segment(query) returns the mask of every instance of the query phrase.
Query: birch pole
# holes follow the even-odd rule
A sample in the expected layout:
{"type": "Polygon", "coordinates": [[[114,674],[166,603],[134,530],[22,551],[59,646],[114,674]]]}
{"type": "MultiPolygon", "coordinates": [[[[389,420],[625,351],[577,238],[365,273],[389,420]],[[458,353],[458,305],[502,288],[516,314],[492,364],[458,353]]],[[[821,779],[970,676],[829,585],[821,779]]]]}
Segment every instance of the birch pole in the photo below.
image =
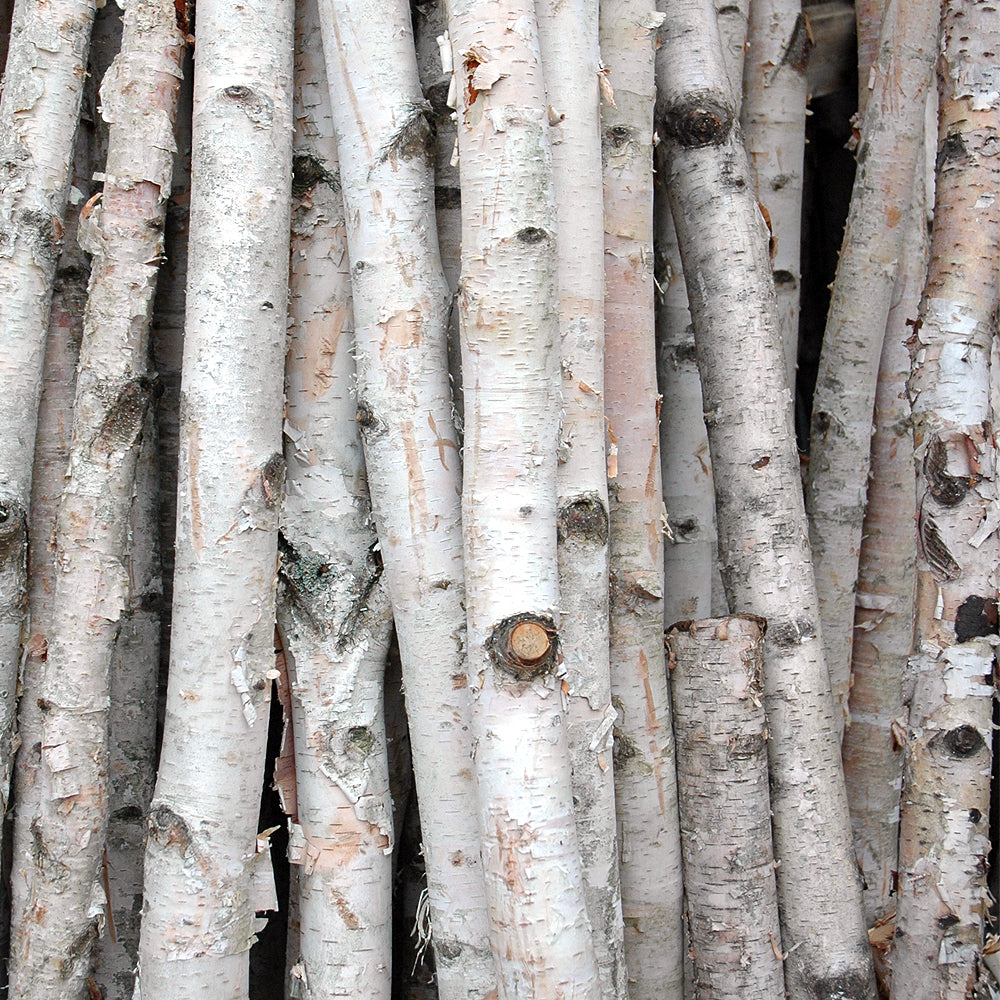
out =
{"type": "Polygon", "coordinates": [[[198,62],[195,75],[190,246],[182,401],[175,581],[167,710],[158,777],[148,822],[143,923],[140,944],[140,986],[143,997],[165,1000],[211,996],[245,1000],[248,989],[248,952],[255,929],[254,912],[273,907],[267,847],[256,836],[271,680],[274,676],[274,595],[278,513],[284,470],[281,448],[282,373],[285,344],[291,166],[292,3],[286,0],[239,5],[203,0],[198,9],[198,62]]]}
{"type": "Polygon", "coordinates": [[[794,392],[797,357],[800,283],[800,240],[807,85],[805,71],[811,46],[808,24],[800,0],[753,0],[750,6],[743,84],[744,94],[740,117],[759,200],[767,211],[771,238],[771,260],[775,284],[779,326],[784,349],[789,387],[794,392]]]}
{"type": "Polygon", "coordinates": [[[617,843],[612,752],[614,714],[609,649],[609,536],[604,377],[605,272],[604,217],[601,176],[599,5],[597,0],[545,0],[536,4],[543,66],[552,127],[553,185],[558,227],[557,262],[563,413],[557,477],[559,582],[562,598],[560,639],[569,691],[568,733],[577,826],[588,911],[605,998],[625,998],[628,992],[617,843]]]}
{"type": "Polygon", "coordinates": [[[778,337],[766,229],[750,184],[749,167],[723,73],[714,12],[700,0],[674,0],[663,29],[663,88],[658,95],[658,114],[666,152],[668,189],[681,247],[695,333],[715,479],[723,576],[732,610],[765,617],[765,699],[772,739],[769,745],[775,846],[788,989],[792,998],[872,997],[874,986],[830,690],[823,655],[783,353],[778,337]]]}
{"type": "Polygon", "coordinates": [[[463,271],[460,296],[465,397],[465,475],[463,488],[468,660],[490,932],[499,997],[597,998],[600,982],[586,911],[575,827],[559,659],[556,452],[560,403],[556,236],[548,114],[533,4],[516,2],[503,8],[486,0],[454,0],[450,7],[449,27],[457,79],[458,129],[463,212],[463,271]]]}
{"type": "Polygon", "coordinates": [[[345,205],[353,287],[357,373],[357,416],[364,446],[373,510],[399,640],[418,800],[420,805],[433,939],[441,997],[478,1000],[493,989],[492,964],[486,946],[486,906],[478,833],[462,629],[464,624],[461,512],[461,467],[448,380],[446,328],[450,297],[441,267],[434,217],[434,191],[427,106],[420,87],[408,5],[335,0],[321,4],[320,11],[345,205]]]}
{"type": "Polygon", "coordinates": [[[615,97],[603,104],[606,306],[606,414],[617,452],[609,467],[611,501],[611,642],[612,686],[620,713],[615,730],[615,781],[620,829],[626,955],[632,1000],[655,997],[681,997],[683,989],[683,896],[673,731],[663,643],[663,507],[659,453],[659,398],[656,382],[655,314],[652,263],[653,219],[652,126],[654,100],[654,38],[664,15],[650,10],[645,0],[605,1],[601,14],[602,51],[615,97]]]}
{"type": "Polygon", "coordinates": [[[11,960],[11,996],[54,997],[81,996],[90,970],[92,947],[104,919],[103,890],[98,880],[108,820],[108,732],[111,660],[123,613],[129,605],[128,532],[138,454],[152,387],[148,374],[148,331],[174,152],[173,125],[183,49],[171,3],[136,1],[128,6],[122,50],[101,86],[103,114],[112,127],[104,190],[81,225],[80,242],[94,256],[74,405],[69,467],[56,525],[57,572],[45,668],[38,693],[42,724],[40,813],[18,812],[14,847],[25,873],[26,896],[18,900],[11,960]]]}
{"type": "Polygon", "coordinates": [[[4,346],[0,362],[4,387],[0,400],[0,546],[0,808],[5,812],[12,765],[16,686],[26,602],[27,521],[44,352],[54,275],[59,253],[72,152],[86,72],[87,54],[96,0],[19,0],[14,12],[0,110],[0,343],[4,346]]]}
{"type": "Polygon", "coordinates": [[[286,363],[286,495],[281,517],[278,620],[291,688],[291,735],[294,745],[295,788],[289,854],[296,871],[298,936],[291,946],[290,979],[301,1000],[324,997],[389,998],[391,976],[391,848],[393,833],[386,741],[382,713],[385,661],[391,630],[391,613],[373,526],[352,386],[354,374],[350,272],[345,226],[317,4],[311,1],[296,7],[295,129],[289,347],[286,363]]]}
{"type": "Polygon", "coordinates": [[[806,499],[827,662],[843,730],[848,702],[855,589],[868,477],[874,399],[879,357],[893,295],[913,184],[921,182],[917,164],[922,161],[925,100],[936,54],[937,0],[888,0],[857,152],[858,168],[822,346],[813,407],[806,499]]]}
{"type": "Polygon", "coordinates": [[[989,369],[998,306],[997,261],[1000,250],[1000,207],[996,200],[1000,171],[994,152],[1000,139],[1000,105],[992,59],[1000,42],[1000,14],[991,7],[956,0],[942,5],[942,54],[938,64],[939,115],[934,225],[926,283],[912,340],[909,391],[913,409],[919,542],[915,655],[911,661],[914,684],[907,735],[900,837],[900,885],[893,968],[893,997],[968,998],[978,975],[987,898],[986,879],[992,733],[994,657],[997,630],[998,498],[989,369]]]}

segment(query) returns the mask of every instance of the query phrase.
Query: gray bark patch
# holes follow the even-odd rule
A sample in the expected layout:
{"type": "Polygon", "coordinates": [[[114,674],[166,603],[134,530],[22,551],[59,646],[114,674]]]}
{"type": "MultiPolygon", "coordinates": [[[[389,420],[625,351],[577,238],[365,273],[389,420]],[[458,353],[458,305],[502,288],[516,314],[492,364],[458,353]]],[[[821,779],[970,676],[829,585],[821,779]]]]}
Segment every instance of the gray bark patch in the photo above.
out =
{"type": "Polygon", "coordinates": [[[23,561],[27,539],[27,523],[25,510],[14,500],[0,498],[0,571],[11,569],[23,561]]]}
{"type": "Polygon", "coordinates": [[[401,122],[382,147],[375,161],[377,166],[389,161],[418,159],[431,160],[434,146],[434,131],[430,116],[432,109],[430,102],[426,100],[406,106],[401,122]]]}
{"type": "Polygon", "coordinates": [[[609,536],[609,518],[605,503],[595,494],[585,494],[562,506],[558,511],[557,528],[557,537],[560,544],[572,539],[599,545],[607,544],[609,536]]]}

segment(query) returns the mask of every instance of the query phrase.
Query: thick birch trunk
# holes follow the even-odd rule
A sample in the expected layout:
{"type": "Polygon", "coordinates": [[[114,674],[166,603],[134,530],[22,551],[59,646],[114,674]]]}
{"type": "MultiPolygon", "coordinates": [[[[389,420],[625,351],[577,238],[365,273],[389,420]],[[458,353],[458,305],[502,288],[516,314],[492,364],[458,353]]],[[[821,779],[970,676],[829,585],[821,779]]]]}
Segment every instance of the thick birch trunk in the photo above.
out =
{"type": "Polygon", "coordinates": [[[266,846],[258,843],[256,827],[266,737],[268,692],[274,672],[273,633],[277,518],[284,468],[280,447],[291,166],[291,89],[292,5],[289,0],[241,6],[202,0],[198,12],[198,61],[195,83],[191,232],[182,394],[180,478],[168,705],[157,785],[149,819],[140,967],[141,994],[156,1000],[203,997],[207,991],[220,1000],[243,1000],[247,994],[247,952],[255,930],[254,911],[272,907],[266,846]]]}
{"type": "Polygon", "coordinates": [[[152,386],[147,374],[148,332],[173,158],[173,125],[182,48],[172,4],[164,1],[129,5],[122,52],[102,85],[103,114],[113,126],[103,196],[81,223],[80,240],[94,256],[76,392],[69,467],[56,526],[57,573],[46,659],[39,695],[42,712],[41,798],[39,815],[20,813],[14,839],[21,864],[31,867],[11,959],[11,995],[39,997],[81,996],[90,970],[92,946],[104,917],[104,890],[100,876],[108,818],[107,747],[111,659],[123,614],[129,606],[128,532],[138,453],[152,386]]]}
{"type": "Polygon", "coordinates": [[[799,295],[801,282],[800,263],[800,239],[807,86],[805,70],[811,45],[808,26],[800,0],[755,0],[750,6],[741,119],[759,200],[768,214],[772,265],[775,283],[779,328],[784,349],[788,384],[794,393],[798,340],[799,295]]]}
{"type": "Polygon", "coordinates": [[[305,3],[297,11],[295,136],[289,348],[286,364],[286,429],[287,489],[282,513],[278,619],[291,689],[291,736],[294,740],[295,795],[283,794],[285,808],[293,811],[289,856],[296,869],[298,935],[292,944],[291,993],[305,1000],[324,997],[389,998],[391,978],[391,846],[393,829],[381,692],[392,619],[371,519],[355,400],[351,391],[354,374],[350,274],[333,130],[316,3],[305,3]]]}
{"type": "Polygon", "coordinates": [[[991,73],[982,72],[1000,43],[1000,16],[994,8],[956,1],[942,6],[942,56],[939,63],[939,119],[936,199],[930,263],[912,346],[911,395],[917,482],[919,550],[914,685],[907,738],[900,838],[900,887],[893,970],[893,997],[965,1000],[978,974],[985,908],[995,635],[997,631],[997,525],[996,446],[991,429],[995,420],[990,403],[989,361],[999,300],[996,264],[1000,248],[1000,208],[996,203],[1000,167],[992,153],[1000,137],[1000,101],[991,73]]]}
{"type": "Polygon", "coordinates": [[[533,5],[519,2],[502,8],[482,0],[454,0],[448,18],[459,92],[459,143],[463,206],[463,275],[460,299],[465,387],[465,477],[463,494],[469,671],[490,931],[500,997],[597,998],[600,982],[586,913],[573,810],[562,684],[559,675],[556,461],[560,386],[556,276],[556,215],[553,201],[548,112],[533,5]]]}
{"type": "Polygon", "coordinates": [[[3,177],[0,181],[0,342],[4,347],[0,366],[5,391],[0,394],[0,556],[0,805],[5,811],[12,766],[15,693],[26,598],[27,517],[45,341],[54,275],[59,253],[72,150],[86,71],[86,59],[96,0],[19,0],[14,14],[0,110],[0,156],[3,162],[3,177]]]}
{"type": "Polygon", "coordinates": [[[732,610],[766,617],[769,626],[765,642],[765,694],[772,739],[769,748],[783,941],[789,952],[785,975],[791,997],[863,997],[874,991],[832,701],[823,657],[783,355],[776,328],[776,309],[767,250],[767,233],[749,182],[749,168],[722,72],[713,12],[703,3],[675,0],[663,31],[664,71],[658,108],[667,155],[668,181],[692,310],[714,469],[724,581],[732,610]]]}
{"type": "Polygon", "coordinates": [[[695,976],[695,998],[784,1000],[784,985],[768,791],[767,728],[763,705],[763,638],[766,625],[759,619],[745,617],[680,623],[668,632],[677,752],[677,766],[684,862],[684,874],[695,976]]]}
{"type": "Polygon", "coordinates": [[[909,2],[887,2],[858,149],[858,169],[822,346],[813,405],[807,504],[826,655],[833,693],[844,723],[848,700],[855,586],[868,479],[874,397],[881,346],[892,301],[909,204],[922,157],[925,98],[936,53],[937,4],[932,0],[909,2]]]}
{"type": "Polygon", "coordinates": [[[436,241],[429,124],[418,75],[407,4],[379,6],[354,0],[337,0],[320,6],[345,202],[353,284],[359,415],[375,520],[399,637],[417,792],[421,807],[431,920],[442,997],[479,1000],[493,989],[493,974],[486,943],[486,907],[477,825],[462,630],[464,620],[461,515],[461,468],[448,381],[446,329],[449,299],[436,241]]]}
{"type": "Polygon", "coordinates": [[[605,999],[628,996],[615,813],[615,790],[612,766],[612,689],[609,657],[608,530],[608,472],[605,459],[604,328],[605,247],[601,171],[599,8],[597,0],[547,0],[537,5],[540,42],[548,102],[552,122],[553,190],[557,208],[559,317],[563,412],[557,481],[559,582],[562,597],[560,639],[569,691],[568,734],[578,835],[588,910],[605,999]]]}
{"type": "Polygon", "coordinates": [[[889,315],[876,389],[871,461],[872,471],[860,553],[852,654],[851,721],[844,734],[843,758],[857,851],[864,884],[865,914],[870,928],[895,910],[900,797],[906,720],[904,681],[907,661],[912,649],[916,549],[912,435],[906,381],[909,374],[909,353],[905,343],[913,331],[909,325],[917,314],[926,262],[926,233],[923,197],[914,197],[909,212],[893,307],[889,315]]]}
{"type": "Polygon", "coordinates": [[[620,828],[626,955],[632,1000],[654,997],[680,998],[683,991],[683,898],[673,736],[663,643],[663,507],[659,454],[659,398],[656,381],[655,317],[652,260],[653,225],[652,128],[654,97],[654,38],[663,17],[641,0],[606,2],[601,9],[602,52],[614,92],[614,107],[606,99],[603,109],[607,361],[605,410],[617,453],[609,465],[612,557],[611,648],[612,684],[619,713],[615,734],[615,780],[620,828]]]}

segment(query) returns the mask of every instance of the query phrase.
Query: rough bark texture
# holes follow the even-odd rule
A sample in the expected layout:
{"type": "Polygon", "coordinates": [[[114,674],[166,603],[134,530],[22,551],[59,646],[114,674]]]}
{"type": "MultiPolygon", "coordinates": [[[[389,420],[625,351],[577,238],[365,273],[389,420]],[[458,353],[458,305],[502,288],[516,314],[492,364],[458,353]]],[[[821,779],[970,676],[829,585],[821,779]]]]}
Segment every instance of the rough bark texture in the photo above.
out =
{"type": "Polygon", "coordinates": [[[800,278],[800,239],[807,90],[806,69],[811,42],[801,0],[754,0],[750,7],[741,119],[759,200],[767,214],[770,233],[770,255],[775,283],[779,328],[784,349],[788,384],[794,393],[797,354],[800,278]]]}
{"type": "Polygon", "coordinates": [[[618,716],[614,736],[615,781],[620,833],[626,955],[632,999],[683,995],[683,898],[673,737],[663,643],[663,507],[659,451],[659,398],[656,381],[655,318],[652,266],[652,123],[654,96],[654,39],[663,17],[640,0],[604,3],[601,24],[602,51],[614,95],[614,106],[606,95],[601,113],[604,162],[606,309],[606,412],[614,453],[608,469],[611,498],[611,646],[612,684],[618,716]]]}
{"type": "Polygon", "coordinates": [[[557,209],[558,249],[557,273],[563,412],[557,478],[559,579],[562,598],[560,638],[569,693],[568,728],[577,827],[589,917],[605,998],[625,998],[627,991],[611,748],[612,692],[609,653],[608,563],[609,553],[604,374],[604,206],[601,194],[601,138],[598,89],[602,55],[608,68],[608,49],[600,49],[598,0],[547,0],[536,5],[543,64],[551,69],[544,77],[552,125],[553,187],[557,209]]]}
{"type": "Polygon", "coordinates": [[[85,77],[87,52],[95,9],[95,0],[21,0],[15,8],[0,111],[0,339],[4,346],[2,374],[4,390],[0,395],[0,480],[0,805],[5,811],[12,766],[16,684],[26,600],[27,519],[45,343],[53,281],[59,254],[73,145],[85,77]]]}
{"type": "Polygon", "coordinates": [[[358,415],[369,473],[373,511],[399,638],[418,798],[420,802],[432,929],[442,996],[477,1000],[491,991],[494,977],[486,945],[486,903],[478,841],[465,668],[461,510],[461,468],[448,381],[446,328],[450,295],[442,272],[436,238],[428,107],[421,92],[407,5],[336,1],[321,12],[346,212],[353,285],[358,385],[358,415]]]}
{"type": "Polygon", "coordinates": [[[876,390],[871,462],[872,473],[861,545],[854,625],[850,722],[844,734],[843,759],[857,852],[863,876],[865,911],[869,928],[895,911],[900,796],[906,714],[904,684],[907,660],[912,650],[916,547],[912,433],[906,383],[909,372],[909,354],[906,344],[918,308],[926,262],[926,233],[923,197],[916,196],[911,204],[893,306],[889,315],[876,390]]]}
{"type": "Polygon", "coordinates": [[[273,629],[277,523],[284,469],[281,448],[282,367],[284,354],[291,168],[292,3],[288,0],[242,7],[202,0],[198,10],[198,61],[195,80],[191,230],[181,414],[181,446],[170,673],[164,736],[155,795],[149,817],[140,977],[142,996],[159,1000],[211,996],[239,1000],[247,996],[248,952],[255,929],[254,912],[274,908],[266,840],[256,836],[270,681],[274,676],[273,629]]]}
{"type": "Polygon", "coordinates": [[[533,5],[518,2],[503,8],[482,0],[452,3],[449,21],[458,95],[460,169],[463,198],[463,273],[460,300],[465,391],[465,477],[463,489],[468,636],[468,665],[491,942],[500,997],[597,998],[601,988],[585,905],[570,782],[563,687],[559,674],[556,461],[560,385],[556,277],[556,215],[553,201],[549,119],[533,5]]]}
{"type": "Polygon", "coordinates": [[[657,108],[665,144],[672,209],[678,230],[695,331],[715,477],[723,576],[732,610],[766,617],[769,626],[765,644],[765,694],[772,739],[769,747],[782,934],[787,950],[786,981],[792,998],[871,996],[874,988],[828,677],[823,659],[783,353],[778,338],[766,229],[751,188],[748,162],[735,123],[735,112],[719,70],[718,44],[712,45],[713,13],[702,4],[676,0],[662,32],[665,66],[657,108]]]}
{"type": "Polygon", "coordinates": [[[289,856],[296,869],[296,934],[290,944],[290,996],[308,1000],[324,997],[388,998],[391,978],[391,850],[393,827],[381,692],[392,617],[371,517],[355,398],[350,276],[344,215],[316,3],[299,4],[296,23],[295,124],[289,350],[286,360],[285,454],[288,468],[281,531],[278,619],[290,685],[291,730],[284,739],[294,745],[290,774],[279,772],[284,807],[292,817],[289,856]]]}
{"type": "Polygon", "coordinates": [[[47,641],[47,659],[39,690],[42,728],[40,814],[21,813],[15,829],[15,846],[27,890],[20,903],[11,962],[11,996],[81,996],[91,967],[92,946],[104,916],[104,889],[100,875],[108,817],[108,734],[111,660],[123,613],[130,604],[128,533],[137,459],[152,386],[147,374],[149,323],[173,153],[173,122],[183,46],[171,3],[129,4],[121,53],[101,86],[103,114],[113,128],[101,201],[91,200],[81,221],[80,241],[93,258],[73,416],[73,432],[67,476],[56,525],[57,577],[47,641]]]}
{"type": "Polygon", "coordinates": [[[873,68],[857,154],[858,169],[825,331],[813,404],[807,503],[827,662],[835,699],[846,718],[849,687],[854,597],[868,477],[874,397],[880,353],[893,296],[908,209],[922,156],[924,106],[936,50],[937,2],[889,0],[883,17],[878,57],[873,68]]]}
{"type": "Polygon", "coordinates": [[[697,1000],[751,1000],[784,1000],[784,985],[768,790],[767,729],[763,705],[763,621],[749,617],[681,623],[668,632],[684,866],[684,879],[694,967],[694,994],[697,1000]]]}
{"type": "Polygon", "coordinates": [[[916,652],[911,662],[914,684],[907,741],[900,837],[900,882],[892,995],[918,999],[967,998],[978,975],[985,908],[994,652],[997,629],[998,510],[995,445],[988,365],[999,304],[995,265],[1000,251],[1000,207],[996,199],[1000,170],[994,152],[1000,139],[1000,104],[991,60],[1000,42],[1000,14],[991,6],[956,1],[942,6],[942,56],[939,62],[939,116],[936,202],[930,264],[911,347],[912,365],[909,389],[913,412],[920,549],[917,580],[916,652]]]}

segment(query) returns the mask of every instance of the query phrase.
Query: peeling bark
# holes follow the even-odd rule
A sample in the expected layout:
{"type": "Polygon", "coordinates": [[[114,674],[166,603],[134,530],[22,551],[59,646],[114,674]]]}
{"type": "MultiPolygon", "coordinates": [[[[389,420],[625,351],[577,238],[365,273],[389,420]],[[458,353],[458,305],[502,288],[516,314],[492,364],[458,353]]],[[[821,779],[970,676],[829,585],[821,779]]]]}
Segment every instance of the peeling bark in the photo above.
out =
{"type": "Polygon", "coordinates": [[[990,6],[951,1],[942,7],[942,52],[938,72],[939,105],[937,183],[930,262],[919,314],[910,343],[912,361],[909,387],[913,416],[919,542],[914,685],[907,738],[900,836],[900,883],[893,972],[893,997],[965,1000],[978,977],[985,911],[994,662],[997,628],[997,522],[996,449],[990,393],[989,362],[999,305],[995,265],[1000,251],[1000,206],[995,202],[1000,172],[994,153],[1000,136],[1000,103],[989,61],[1000,43],[1000,15],[990,6]]]}

